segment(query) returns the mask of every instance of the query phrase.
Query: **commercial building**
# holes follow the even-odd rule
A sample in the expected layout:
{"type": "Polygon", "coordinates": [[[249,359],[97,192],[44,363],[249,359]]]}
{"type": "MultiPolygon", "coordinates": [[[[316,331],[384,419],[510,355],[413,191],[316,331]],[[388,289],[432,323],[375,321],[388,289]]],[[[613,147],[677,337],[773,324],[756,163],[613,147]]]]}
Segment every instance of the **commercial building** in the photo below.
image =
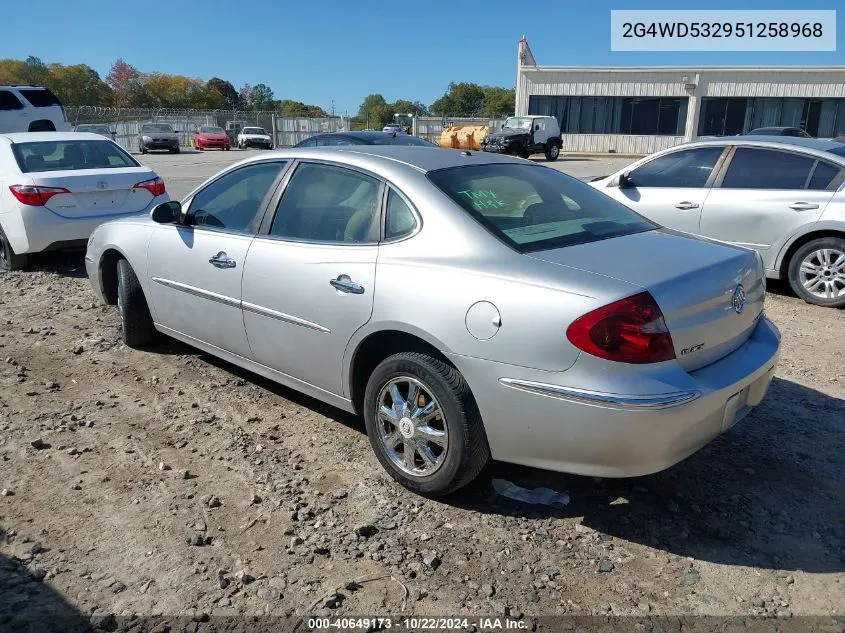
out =
{"type": "Polygon", "coordinates": [[[565,152],[588,152],[651,153],[700,136],[717,136],[742,134],[758,127],[783,126],[799,127],[816,137],[829,138],[845,134],[845,67],[563,67],[538,65],[526,39],[519,42],[516,94],[516,114],[553,115],[560,121],[565,152]]]}

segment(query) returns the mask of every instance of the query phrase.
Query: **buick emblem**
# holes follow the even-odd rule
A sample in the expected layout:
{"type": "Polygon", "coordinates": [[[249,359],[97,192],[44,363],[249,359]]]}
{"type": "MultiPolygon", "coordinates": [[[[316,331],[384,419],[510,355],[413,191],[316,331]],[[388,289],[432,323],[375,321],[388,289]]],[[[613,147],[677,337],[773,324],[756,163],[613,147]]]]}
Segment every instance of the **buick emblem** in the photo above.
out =
{"type": "Polygon", "coordinates": [[[738,285],[734,291],[732,298],[732,302],[733,308],[737,314],[741,314],[744,309],[746,301],[746,295],[744,289],[742,285],[738,285]]]}
{"type": "Polygon", "coordinates": [[[103,190],[107,189],[108,185],[107,181],[102,180],[101,181],[97,181],[96,185],[98,189],[103,190]]]}

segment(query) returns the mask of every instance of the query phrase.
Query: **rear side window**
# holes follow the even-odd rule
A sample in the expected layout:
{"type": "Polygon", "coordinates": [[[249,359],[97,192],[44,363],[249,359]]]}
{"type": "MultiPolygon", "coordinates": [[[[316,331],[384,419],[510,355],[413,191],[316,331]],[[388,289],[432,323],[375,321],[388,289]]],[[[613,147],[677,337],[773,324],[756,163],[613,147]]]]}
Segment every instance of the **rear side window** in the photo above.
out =
{"type": "Polygon", "coordinates": [[[297,168],[290,181],[277,208],[270,232],[273,236],[313,242],[337,242],[351,244],[372,242],[377,241],[378,231],[380,181],[356,171],[328,165],[304,163],[297,168]]]}
{"type": "Polygon", "coordinates": [[[840,168],[825,162],[819,161],[809,181],[807,188],[811,190],[826,190],[837,178],[840,172],[840,168]]]}
{"type": "Polygon", "coordinates": [[[397,239],[413,232],[417,224],[416,219],[409,205],[402,196],[390,188],[388,194],[385,239],[389,240],[393,239],[397,239]]]}
{"type": "Polygon", "coordinates": [[[61,103],[57,97],[48,89],[21,89],[20,92],[24,97],[28,101],[35,107],[61,106],[61,103]]]}
{"type": "Polygon", "coordinates": [[[136,167],[140,164],[121,148],[112,142],[105,141],[47,141],[27,143],[17,143],[12,145],[12,150],[19,167],[23,173],[72,170],[136,167]]]}
{"type": "Polygon", "coordinates": [[[716,164],[724,149],[722,146],[710,146],[674,152],[654,159],[633,170],[630,175],[632,186],[642,188],[701,188],[705,186],[716,164]]]}
{"type": "Polygon", "coordinates": [[[801,190],[805,188],[810,172],[816,161],[809,157],[790,152],[744,147],[739,147],[735,152],[721,185],[722,188],[736,189],[801,190]]]}
{"type": "Polygon", "coordinates": [[[435,145],[418,137],[405,134],[398,134],[395,136],[389,136],[373,138],[373,144],[378,145],[385,145],[420,146],[431,147],[435,145]]]}
{"type": "Polygon", "coordinates": [[[587,184],[549,168],[533,165],[492,164],[451,168],[429,172],[428,179],[494,235],[519,252],[529,252],[591,242],[613,237],[651,230],[657,226],[587,184]]]}
{"type": "Polygon", "coordinates": [[[7,90],[0,90],[0,111],[15,110],[23,109],[23,105],[19,99],[11,92],[7,90]]]}

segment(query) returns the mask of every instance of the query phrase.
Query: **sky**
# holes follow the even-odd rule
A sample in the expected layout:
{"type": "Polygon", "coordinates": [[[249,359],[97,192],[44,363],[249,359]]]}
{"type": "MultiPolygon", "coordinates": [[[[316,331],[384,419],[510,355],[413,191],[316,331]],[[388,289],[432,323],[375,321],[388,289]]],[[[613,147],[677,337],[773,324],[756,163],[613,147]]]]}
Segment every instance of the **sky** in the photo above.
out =
{"type": "Polygon", "coordinates": [[[708,0],[697,6],[702,9],[838,9],[837,52],[764,53],[666,52],[632,53],[610,51],[610,9],[658,9],[697,8],[671,0],[609,1],[604,0],[527,2],[518,0],[487,0],[475,3],[435,0],[413,3],[366,0],[324,0],[308,3],[285,0],[250,0],[241,4],[230,0],[144,0],[130,3],[124,0],[37,0],[38,18],[25,11],[6,11],[0,45],[0,58],[38,57],[47,63],[86,63],[105,77],[115,59],[121,57],[144,73],[156,71],[206,79],[216,75],[239,87],[245,83],[269,85],[277,99],[291,99],[321,106],[328,111],[355,113],[366,95],[379,92],[389,101],[408,99],[430,104],[442,95],[453,80],[512,87],[516,79],[517,41],[525,34],[539,65],[561,66],[738,65],[845,65],[845,4],[840,0],[708,0]]]}

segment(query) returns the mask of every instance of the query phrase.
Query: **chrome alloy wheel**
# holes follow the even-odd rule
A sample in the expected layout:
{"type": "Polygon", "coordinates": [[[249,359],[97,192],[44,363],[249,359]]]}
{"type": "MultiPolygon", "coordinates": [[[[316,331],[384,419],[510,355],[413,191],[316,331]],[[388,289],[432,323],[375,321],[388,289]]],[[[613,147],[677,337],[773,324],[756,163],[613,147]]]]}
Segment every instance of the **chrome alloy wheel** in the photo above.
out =
{"type": "Polygon", "coordinates": [[[392,379],[384,385],[378,394],[376,420],[379,438],[386,453],[394,464],[405,473],[417,477],[428,476],[437,471],[444,462],[448,446],[447,423],[440,404],[426,385],[417,379],[409,376],[402,376],[392,379]]]}
{"type": "Polygon", "coordinates": [[[800,282],[809,293],[818,298],[825,299],[835,299],[845,296],[845,253],[836,248],[822,248],[808,254],[800,264],[799,273],[800,282]]]}

